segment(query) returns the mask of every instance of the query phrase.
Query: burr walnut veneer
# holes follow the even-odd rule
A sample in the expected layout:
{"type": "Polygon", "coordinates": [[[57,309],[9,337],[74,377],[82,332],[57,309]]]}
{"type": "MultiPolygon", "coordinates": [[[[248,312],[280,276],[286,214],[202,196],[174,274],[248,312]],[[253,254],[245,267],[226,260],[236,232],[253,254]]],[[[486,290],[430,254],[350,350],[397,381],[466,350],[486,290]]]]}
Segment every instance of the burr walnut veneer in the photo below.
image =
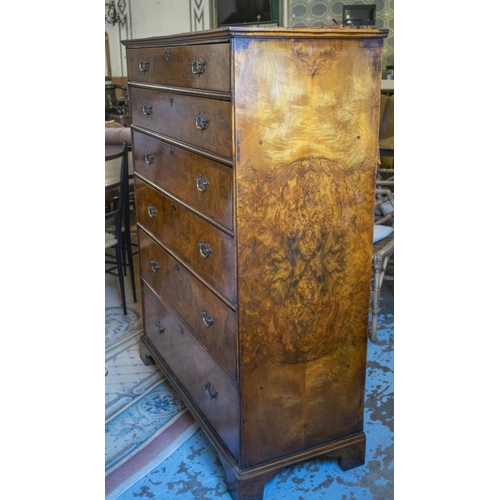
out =
{"type": "Polygon", "coordinates": [[[223,28],[210,31],[124,41],[127,53],[144,322],[141,350],[144,363],[157,362],[218,451],[227,475],[228,492],[237,500],[262,499],[264,484],[288,465],[323,454],[337,459],[344,470],[364,463],[365,447],[363,420],[373,221],[374,184],[377,153],[382,42],[388,32],[374,29],[252,28],[223,28]]]}

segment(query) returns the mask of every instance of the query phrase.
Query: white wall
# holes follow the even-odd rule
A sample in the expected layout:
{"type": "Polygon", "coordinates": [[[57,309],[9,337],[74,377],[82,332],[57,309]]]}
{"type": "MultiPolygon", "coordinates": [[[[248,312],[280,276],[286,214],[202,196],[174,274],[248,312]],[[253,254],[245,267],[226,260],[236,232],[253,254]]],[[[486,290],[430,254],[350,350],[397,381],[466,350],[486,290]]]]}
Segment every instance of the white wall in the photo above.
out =
{"type": "MultiPolygon", "coordinates": [[[[112,25],[106,22],[104,30],[108,33],[109,41],[112,73],[112,77],[127,77],[125,49],[120,40],[173,34],[210,29],[210,21],[211,17],[210,0],[125,0],[127,23],[112,25]]],[[[115,0],[116,7],[119,0],[115,0]]]]}
{"type": "Polygon", "coordinates": [[[129,0],[131,4],[132,28],[133,38],[141,38],[151,36],[165,35],[190,31],[190,0],[129,0]]]}
{"type": "MultiPolygon", "coordinates": [[[[124,13],[127,17],[126,23],[112,25],[106,22],[104,30],[108,33],[110,50],[112,77],[127,77],[125,46],[121,45],[121,40],[158,36],[210,29],[213,25],[211,24],[213,0],[124,0],[125,4],[124,13]]],[[[283,18],[283,25],[288,27],[288,0],[283,0],[280,2],[283,18]]],[[[115,4],[118,10],[118,0],[115,0],[115,4]]],[[[123,0],[119,3],[123,5],[123,0]]]]}

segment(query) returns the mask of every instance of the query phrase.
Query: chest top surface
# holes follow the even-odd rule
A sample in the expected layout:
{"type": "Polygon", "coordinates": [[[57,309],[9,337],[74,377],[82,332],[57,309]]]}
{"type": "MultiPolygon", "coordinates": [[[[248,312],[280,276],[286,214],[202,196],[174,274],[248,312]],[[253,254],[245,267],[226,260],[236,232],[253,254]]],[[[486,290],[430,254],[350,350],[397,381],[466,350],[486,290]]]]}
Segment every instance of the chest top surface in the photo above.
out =
{"type": "Polygon", "coordinates": [[[250,38],[350,38],[363,39],[386,38],[388,34],[388,29],[356,29],[340,27],[314,28],[303,27],[299,28],[290,28],[276,27],[270,28],[248,27],[227,27],[210,30],[141,38],[125,40],[121,43],[129,48],[160,45],[186,43],[201,43],[226,41],[233,38],[245,37],[250,38]]]}

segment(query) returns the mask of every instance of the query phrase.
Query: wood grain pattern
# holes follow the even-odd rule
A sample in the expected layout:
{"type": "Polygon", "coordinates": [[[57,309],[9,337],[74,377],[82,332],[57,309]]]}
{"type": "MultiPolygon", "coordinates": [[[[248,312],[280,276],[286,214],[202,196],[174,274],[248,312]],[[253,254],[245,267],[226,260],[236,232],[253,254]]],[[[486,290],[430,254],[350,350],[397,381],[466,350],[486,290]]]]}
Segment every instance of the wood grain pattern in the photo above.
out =
{"type": "Polygon", "coordinates": [[[164,135],[196,146],[226,157],[232,157],[231,122],[231,103],[227,101],[178,94],[171,92],[131,87],[129,88],[131,116],[134,124],[164,135]],[[209,122],[206,130],[201,130],[196,127],[196,116],[208,118],[209,122]],[[153,112],[149,115],[144,114],[143,109],[144,104],[150,104],[153,112]]]}
{"type": "Polygon", "coordinates": [[[235,301],[234,243],[233,238],[177,203],[166,195],[155,189],[136,177],[135,184],[135,192],[137,203],[137,219],[140,224],[154,235],[166,246],[232,303],[235,301]],[[201,243],[210,246],[211,253],[208,257],[204,257],[200,249],[201,243]],[[151,206],[157,211],[156,215],[150,216],[151,206]]]}
{"type": "Polygon", "coordinates": [[[236,381],[236,354],[237,344],[235,331],[236,327],[235,313],[217,297],[199,282],[181,263],[176,260],[163,249],[149,236],[139,228],[138,230],[140,251],[141,278],[164,299],[197,339],[229,375],[236,381]],[[209,313],[214,319],[213,325],[207,327],[203,320],[202,311],[209,313]],[[156,273],[152,268],[151,262],[155,262],[160,266],[156,273]]]}
{"type": "Polygon", "coordinates": [[[364,462],[366,439],[363,430],[363,418],[373,222],[374,183],[377,156],[382,42],[388,31],[371,29],[261,28],[243,27],[126,41],[128,62],[137,66],[142,53],[150,54],[154,63],[148,77],[130,66],[132,123],[136,166],[136,193],[139,227],[141,277],[145,293],[144,362],[156,361],[185,400],[218,451],[227,474],[228,490],[235,500],[260,500],[266,482],[286,466],[324,454],[337,459],[344,470],[364,462]],[[190,78],[184,64],[178,74],[165,78],[159,59],[167,48],[179,62],[207,48],[227,57],[213,81],[232,83],[229,87],[190,78]],[[217,188],[223,200],[198,203],[189,177],[197,170],[225,172],[217,188]],[[154,317],[161,316],[173,335],[182,323],[190,332],[167,340],[154,331],[154,317]],[[200,389],[208,379],[215,380],[226,396],[220,407],[200,389]],[[160,162],[153,169],[141,159],[143,147],[152,147],[160,162]],[[202,236],[218,257],[201,260],[197,244],[202,236]],[[198,112],[212,120],[203,133],[191,128],[198,112]],[[208,329],[196,311],[210,307],[215,323],[208,329]],[[167,152],[171,142],[183,150],[173,162],[167,152]],[[146,100],[153,104],[153,113],[146,118],[141,109],[146,100]],[[156,204],[159,217],[149,217],[147,205],[156,204]],[[222,217],[224,228],[209,221],[209,217],[222,217]],[[152,270],[151,260],[159,262],[160,269],[152,270]],[[232,195],[233,208],[227,210],[232,195]]]}
{"type": "Polygon", "coordinates": [[[145,82],[155,84],[211,90],[226,92],[230,92],[229,49],[229,43],[190,46],[163,47],[132,49],[127,52],[127,64],[129,81],[138,82],[145,82]],[[191,63],[194,59],[199,61],[201,57],[206,63],[204,71],[200,74],[193,73],[191,63]],[[147,71],[140,71],[139,62],[144,59],[148,60],[149,65],[147,71]]]}
{"type": "Polygon", "coordinates": [[[143,291],[145,298],[145,322],[144,326],[145,334],[153,343],[183,386],[187,390],[197,406],[235,456],[239,454],[239,412],[237,392],[236,388],[227,376],[194,339],[186,327],[176,319],[172,312],[162,304],[155,294],[144,284],[143,291]],[[184,362],[189,358],[189,363],[184,362]]]}
{"type": "Polygon", "coordinates": [[[167,191],[180,198],[229,229],[233,229],[233,175],[230,167],[185,150],[170,143],[161,141],[133,130],[134,150],[134,171],[167,191]],[[197,185],[198,176],[208,182],[208,188],[201,192],[197,185]],[[145,154],[153,154],[153,160],[151,164],[146,163],[145,154]]]}
{"type": "Polygon", "coordinates": [[[373,181],[376,166],[379,80],[379,48],[360,50],[360,40],[265,40],[235,41],[235,82],[236,204],[241,375],[243,433],[243,465],[253,465],[362,430],[372,227],[373,181]],[[252,85],[246,84],[251,75],[252,85]]]}

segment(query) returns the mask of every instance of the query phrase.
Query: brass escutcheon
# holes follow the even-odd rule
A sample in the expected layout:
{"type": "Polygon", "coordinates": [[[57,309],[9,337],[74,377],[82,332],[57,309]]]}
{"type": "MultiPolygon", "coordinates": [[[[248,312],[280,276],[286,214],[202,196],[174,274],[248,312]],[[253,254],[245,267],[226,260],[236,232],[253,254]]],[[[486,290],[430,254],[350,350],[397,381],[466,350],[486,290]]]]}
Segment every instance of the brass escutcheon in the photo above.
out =
{"type": "Polygon", "coordinates": [[[218,393],[212,385],[208,382],[205,385],[205,390],[206,394],[209,399],[216,399],[218,394],[218,393]]]}
{"type": "Polygon", "coordinates": [[[199,113],[195,118],[195,124],[197,128],[198,129],[202,131],[206,129],[208,127],[209,121],[208,117],[204,115],[203,116],[199,113]]]}
{"type": "Polygon", "coordinates": [[[139,70],[142,72],[148,71],[149,67],[149,62],[147,59],[143,58],[140,59],[138,66],[139,66],[139,70]]]}
{"type": "Polygon", "coordinates": [[[147,151],[144,156],[146,163],[150,165],[154,162],[154,156],[151,152],[147,151]]]}
{"type": "Polygon", "coordinates": [[[196,186],[199,191],[203,192],[209,189],[209,183],[208,179],[205,178],[200,175],[196,177],[196,186]]]}
{"type": "Polygon", "coordinates": [[[201,255],[205,258],[207,258],[211,256],[212,252],[212,250],[209,244],[208,244],[203,241],[202,241],[199,243],[198,244],[201,255]]]}
{"type": "Polygon", "coordinates": [[[213,316],[205,310],[204,309],[201,313],[202,319],[204,324],[208,327],[209,327],[213,326],[215,322],[213,316]]]}
{"type": "Polygon", "coordinates": [[[198,75],[198,77],[205,71],[206,63],[206,61],[200,56],[198,60],[195,56],[192,61],[191,64],[192,73],[198,75]]]}

